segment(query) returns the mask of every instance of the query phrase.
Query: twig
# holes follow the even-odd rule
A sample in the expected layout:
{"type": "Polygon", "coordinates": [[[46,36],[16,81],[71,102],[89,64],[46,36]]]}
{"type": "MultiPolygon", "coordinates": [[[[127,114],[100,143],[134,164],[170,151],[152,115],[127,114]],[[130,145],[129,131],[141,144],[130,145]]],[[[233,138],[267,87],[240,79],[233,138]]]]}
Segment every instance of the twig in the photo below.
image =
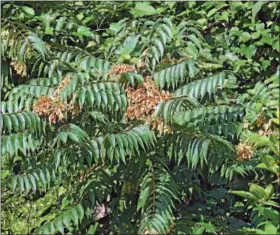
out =
{"type": "Polygon", "coordinates": [[[100,28],[104,21],[107,17],[106,15],[102,20],[99,26],[97,26],[98,30],[100,28]]]}

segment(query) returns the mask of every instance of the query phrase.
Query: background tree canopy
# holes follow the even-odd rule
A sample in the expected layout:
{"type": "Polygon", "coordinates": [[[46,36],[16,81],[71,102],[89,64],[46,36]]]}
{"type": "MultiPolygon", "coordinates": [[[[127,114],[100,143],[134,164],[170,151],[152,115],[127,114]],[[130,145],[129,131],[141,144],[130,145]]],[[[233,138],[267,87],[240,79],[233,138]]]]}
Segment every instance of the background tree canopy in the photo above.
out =
{"type": "Polygon", "coordinates": [[[160,234],[164,233],[189,234],[279,234],[279,159],[279,26],[280,4],[276,2],[42,2],[6,2],[2,3],[1,56],[1,96],[2,210],[1,214],[2,234],[44,234],[101,233],[160,234]]]}

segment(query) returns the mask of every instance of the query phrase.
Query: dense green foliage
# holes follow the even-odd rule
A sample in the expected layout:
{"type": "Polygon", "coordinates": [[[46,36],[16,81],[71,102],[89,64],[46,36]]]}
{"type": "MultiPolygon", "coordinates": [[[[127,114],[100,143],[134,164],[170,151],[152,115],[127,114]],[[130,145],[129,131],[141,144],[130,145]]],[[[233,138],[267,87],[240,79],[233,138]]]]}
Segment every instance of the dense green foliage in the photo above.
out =
{"type": "Polygon", "coordinates": [[[280,4],[276,2],[212,2],[8,2],[2,3],[1,60],[1,128],[2,234],[69,234],[78,232],[92,234],[101,232],[155,234],[163,233],[190,234],[220,234],[231,233],[276,234],[280,233],[279,218],[279,71],[279,26],[280,4]],[[142,99],[147,99],[146,105],[137,105],[142,99]]]}

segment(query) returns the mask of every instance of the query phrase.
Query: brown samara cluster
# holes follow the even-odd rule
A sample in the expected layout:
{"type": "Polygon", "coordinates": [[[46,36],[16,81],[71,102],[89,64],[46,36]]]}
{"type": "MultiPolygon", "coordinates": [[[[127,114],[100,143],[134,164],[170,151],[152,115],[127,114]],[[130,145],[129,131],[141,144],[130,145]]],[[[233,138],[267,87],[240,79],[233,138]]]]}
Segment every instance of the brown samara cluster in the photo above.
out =
{"type": "Polygon", "coordinates": [[[122,74],[127,73],[131,73],[135,72],[135,71],[134,67],[128,64],[118,64],[120,65],[116,65],[112,66],[108,74],[109,75],[114,76],[119,80],[122,74]]]}
{"type": "Polygon", "coordinates": [[[34,112],[38,113],[40,116],[44,116],[48,117],[50,123],[55,123],[58,121],[62,121],[64,118],[64,113],[65,113],[67,108],[67,104],[66,102],[62,102],[57,99],[50,99],[52,98],[45,96],[41,96],[35,105],[34,108],[34,112]]]}
{"type": "Polygon", "coordinates": [[[247,142],[249,141],[245,141],[245,142],[239,144],[236,148],[238,157],[237,160],[239,161],[243,161],[250,160],[253,155],[254,151],[254,149],[252,145],[247,142]]]}
{"type": "Polygon", "coordinates": [[[54,97],[43,96],[39,98],[37,102],[34,106],[34,112],[38,113],[38,115],[48,117],[49,122],[51,123],[55,123],[64,119],[65,119],[66,113],[69,112],[73,114],[77,114],[81,111],[80,108],[72,103],[68,103],[59,99],[60,94],[63,89],[70,83],[71,79],[70,77],[65,77],[60,83],[58,87],[55,91],[54,93],[54,97]]]}
{"type": "Polygon", "coordinates": [[[127,119],[131,119],[135,118],[144,120],[145,118],[153,113],[156,107],[160,102],[168,100],[171,96],[169,92],[164,91],[160,91],[156,86],[154,82],[150,78],[146,77],[143,84],[138,86],[135,90],[130,86],[126,88],[127,95],[129,99],[129,105],[126,112],[126,117],[127,119]]]}
{"type": "Polygon", "coordinates": [[[160,91],[156,86],[154,82],[150,77],[146,77],[143,84],[137,86],[137,88],[135,89],[129,86],[126,89],[127,95],[129,99],[129,105],[125,115],[127,119],[136,119],[144,121],[147,124],[151,125],[153,129],[166,132],[170,132],[172,130],[167,126],[166,126],[163,121],[159,118],[155,120],[152,116],[154,112],[157,105],[161,102],[163,102],[171,98],[171,94],[166,91],[160,91]]]}
{"type": "MultiPolygon", "coordinates": [[[[152,128],[158,130],[165,132],[170,132],[171,128],[166,125],[165,124],[162,119],[158,118],[155,120],[152,116],[157,105],[161,102],[167,100],[171,97],[171,93],[164,91],[160,91],[156,86],[154,82],[151,77],[146,77],[143,84],[139,84],[135,90],[133,87],[129,86],[125,89],[129,100],[129,105],[125,115],[127,120],[134,119],[142,120],[146,124],[151,125],[152,128]]],[[[125,64],[120,64],[112,66],[108,74],[108,75],[115,76],[119,82],[119,80],[122,74],[127,73],[131,73],[136,72],[135,68],[131,65],[125,64]]],[[[143,65],[138,65],[135,67],[143,67],[143,65]]]]}

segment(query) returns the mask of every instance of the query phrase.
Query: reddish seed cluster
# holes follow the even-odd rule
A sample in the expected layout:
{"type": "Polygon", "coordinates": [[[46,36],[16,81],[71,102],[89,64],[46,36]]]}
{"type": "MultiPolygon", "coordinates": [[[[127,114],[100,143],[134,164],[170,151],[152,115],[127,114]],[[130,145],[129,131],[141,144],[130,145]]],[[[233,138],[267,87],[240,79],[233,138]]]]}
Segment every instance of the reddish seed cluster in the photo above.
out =
{"type": "Polygon", "coordinates": [[[50,123],[55,123],[58,121],[62,121],[64,118],[64,114],[66,111],[67,107],[67,103],[59,101],[58,99],[52,99],[49,97],[43,96],[41,97],[40,97],[34,107],[34,112],[38,113],[40,116],[44,116],[48,117],[50,123]]]}
{"type": "Polygon", "coordinates": [[[52,101],[49,97],[45,96],[41,96],[37,102],[34,107],[34,110],[32,110],[41,116],[47,116],[49,113],[50,108],[51,110],[52,105],[52,101]]]}
{"type": "Polygon", "coordinates": [[[135,68],[134,70],[133,66],[126,64],[118,64],[120,65],[116,65],[112,66],[108,74],[114,76],[116,76],[119,81],[120,76],[124,73],[128,73],[132,72],[131,73],[135,72],[135,68]]]}
{"type": "Polygon", "coordinates": [[[131,87],[127,87],[126,91],[129,99],[129,105],[126,112],[126,119],[138,119],[144,121],[146,124],[151,125],[152,129],[161,131],[166,132],[171,132],[171,129],[164,123],[162,119],[158,118],[159,119],[154,120],[152,116],[156,107],[160,102],[165,101],[171,98],[171,93],[164,91],[160,91],[155,85],[152,79],[148,77],[146,77],[143,84],[134,89],[131,87]]]}
{"type": "Polygon", "coordinates": [[[238,158],[236,159],[239,161],[245,161],[251,159],[252,155],[253,157],[254,150],[253,146],[248,143],[248,141],[246,141],[244,142],[239,144],[236,149],[237,151],[238,158]]]}
{"type": "Polygon", "coordinates": [[[168,93],[170,92],[162,91],[158,90],[153,81],[149,78],[145,78],[143,85],[138,86],[135,90],[131,87],[127,87],[126,91],[130,102],[126,112],[126,118],[129,119],[137,118],[138,119],[142,119],[150,115],[154,112],[155,108],[159,102],[164,101],[170,98],[172,96],[168,93]]]}
{"type": "Polygon", "coordinates": [[[79,113],[81,109],[77,106],[72,104],[73,103],[67,104],[67,102],[60,101],[59,96],[61,92],[71,80],[71,78],[69,77],[65,77],[60,83],[58,87],[55,91],[54,93],[54,97],[52,98],[45,96],[40,97],[36,104],[34,106],[34,112],[38,113],[41,117],[42,116],[48,117],[49,122],[51,123],[55,123],[64,119],[65,119],[66,113],[69,112],[75,115],[79,113]]]}

